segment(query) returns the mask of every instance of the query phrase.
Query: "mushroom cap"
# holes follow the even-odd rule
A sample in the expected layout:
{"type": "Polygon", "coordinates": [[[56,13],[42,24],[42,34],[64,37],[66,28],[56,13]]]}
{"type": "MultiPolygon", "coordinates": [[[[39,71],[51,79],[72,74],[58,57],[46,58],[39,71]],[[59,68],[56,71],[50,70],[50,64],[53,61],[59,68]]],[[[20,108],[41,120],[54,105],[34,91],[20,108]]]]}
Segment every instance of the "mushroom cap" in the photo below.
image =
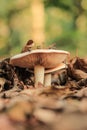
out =
{"type": "Polygon", "coordinates": [[[45,74],[50,73],[57,72],[55,71],[61,70],[67,68],[67,65],[63,63],[59,63],[61,64],[58,64],[58,66],[54,68],[45,70],[45,74]]]}
{"type": "Polygon", "coordinates": [[[66,57],[70,55],[70,53],[66,51],[61,50],[45,49],[35,49],[37,50],[33,50],[29,52],[25,52],[14,56],[12,58],[11,56],[10,63],[11,64],[14,66],[18,66],[20,67],[33,69],[35,65],[39,65],[43,66],[48,69],[54,68],[55,67],[66,59],[66,57]]]}
{"type": "MultiPolygon", "coordinates": [[[[53,68],[48,69],[50,68],[44,70],[46,71],[44,72],[45,74],[52,73],[53,73],[60,70],[65,69],[68,67],[65,63],[61,63],[59,64],[54,68],[53,68]]],[[[34,73],[34,69],[30,69],[32,70],[29,70],[29,72],[34,73]]]]}

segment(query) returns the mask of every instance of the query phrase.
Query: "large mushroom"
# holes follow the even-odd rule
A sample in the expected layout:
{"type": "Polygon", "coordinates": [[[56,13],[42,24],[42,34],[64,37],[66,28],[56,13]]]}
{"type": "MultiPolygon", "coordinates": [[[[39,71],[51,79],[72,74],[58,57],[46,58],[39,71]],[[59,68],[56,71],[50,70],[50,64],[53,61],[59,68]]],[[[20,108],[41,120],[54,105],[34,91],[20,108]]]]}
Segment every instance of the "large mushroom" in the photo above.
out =
{"type": "Polygon", "coordinates": [[[14,66],[17,66],[25,68],[34,69],[35,81],[35,85],[39,84],[37,83],[39,82],[43,84],[44,84],[44,74],[45,70],[51,69],[57,67],[58,65],[59,64],[63,62],[70,54],[69,52],[61,50],[45,49],[35,49],[37,50],[33,50],[29,52],[25,52],[14,56],[12,58],[11,56],[10,63],[11,64],[14,66]]]}

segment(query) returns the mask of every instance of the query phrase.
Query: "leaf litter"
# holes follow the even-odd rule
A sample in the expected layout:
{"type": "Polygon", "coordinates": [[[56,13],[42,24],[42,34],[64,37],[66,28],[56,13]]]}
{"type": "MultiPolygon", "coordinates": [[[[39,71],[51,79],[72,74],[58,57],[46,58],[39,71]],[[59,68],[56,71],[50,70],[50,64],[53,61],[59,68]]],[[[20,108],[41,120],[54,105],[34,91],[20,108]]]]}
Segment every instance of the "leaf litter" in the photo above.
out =
{"type": "Polygon", "coordinates": [[[9,63],[10,58],[5,59],[0,62],[0,130],[30,130],[28,129],[35,130],[66,130],[86,130],[87,128],[87,122],[86,124],[87,116],[87,59],[83,58],[75,57],[71,59],[70,60],[67,69],[57,72],[56,73],[52,75],[52,81],[51,86],[47,87],[45,87],[40,83],[39,82],[35,89],[34,84],[34,76],[28,68],[12,67],[9,63]]]}

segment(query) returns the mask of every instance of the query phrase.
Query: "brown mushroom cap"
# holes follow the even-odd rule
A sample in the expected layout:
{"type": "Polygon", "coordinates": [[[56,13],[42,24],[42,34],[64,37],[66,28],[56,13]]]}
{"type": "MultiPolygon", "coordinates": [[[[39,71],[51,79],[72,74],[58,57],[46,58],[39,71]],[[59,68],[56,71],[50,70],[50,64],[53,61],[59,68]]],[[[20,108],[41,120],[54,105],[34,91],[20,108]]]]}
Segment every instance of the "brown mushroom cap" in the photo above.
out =
{"type": "Polygon", "coordinates": [[[37,50],[33,50],[30,52],[25,52],[12,57],[10,60],[10,63],[15,66],[19,66],[20,67],[33,69],[35,65],[40,65],[45,67],[45,69],[48,68],[46,69],[50,68],[54,68],[55,67],[66,59],[66,58],[70,53],[66,51],[61,50],[45,49],[35,49],[37,50]]]}
{"type": "Polygon", "coordinates": [[[49,73],[53,73],[60,70],[67,68],[67,65],[63,63],[59,63],[61,64],[58,64],[58,66],[54,68],[45,70],[45,74],[49,73]]]}
{"type": "MultiPolygon", "coordinates": [[[[61,63],[56,66],[57,67],[52,68],[48,69],[50,68],[44,70],[46,71],[44,72],[45,74],[52,73],[53,73],[60,70],[65,69],[68,67],[65,63],[61,63]]],[[[29,71],[29,72],[34,73],[34,70],[32,69],[30,70],[29,71]]]]}

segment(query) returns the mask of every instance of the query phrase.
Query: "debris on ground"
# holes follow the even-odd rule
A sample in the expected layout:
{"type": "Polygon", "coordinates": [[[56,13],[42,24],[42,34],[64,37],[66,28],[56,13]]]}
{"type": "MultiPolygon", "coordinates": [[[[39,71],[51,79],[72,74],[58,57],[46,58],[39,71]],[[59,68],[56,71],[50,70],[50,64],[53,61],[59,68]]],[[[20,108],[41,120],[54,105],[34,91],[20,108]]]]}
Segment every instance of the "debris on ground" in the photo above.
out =
{"type": "Polygon", "coordinates": [[[41,84],[39,83],[36,89],[34,86],[34,76],[28,68],[13,67],[9,62],[10,58],[5,59],[0,62],[0,130],[29,130],[27,129],[36,130],[86,130],[87,128],[87,121],[86,123],[87,117],[87,59],[76,57],[74,57],[69,61],[67,69],[61,71],[55,75],[52,75],[52,81],[51,86],[47,87],[45,87],[41,84]]]}

